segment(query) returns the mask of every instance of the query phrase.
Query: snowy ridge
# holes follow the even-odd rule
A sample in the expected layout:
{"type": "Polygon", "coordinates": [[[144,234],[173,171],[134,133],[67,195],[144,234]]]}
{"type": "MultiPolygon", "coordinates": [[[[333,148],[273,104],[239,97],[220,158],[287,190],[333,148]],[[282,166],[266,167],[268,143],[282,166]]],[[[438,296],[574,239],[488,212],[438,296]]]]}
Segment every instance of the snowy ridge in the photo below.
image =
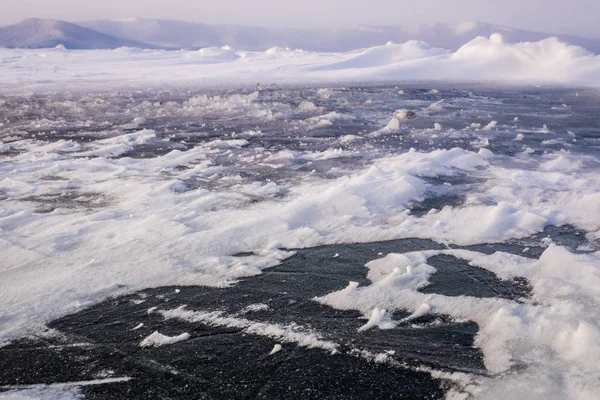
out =
{"type": "Polygon", "coordinates": [[[228,47],[176,52],[144,50],[125,48],[109,51],[27,50],[0,49],[0,82],[8,88],[14,85],[38,85],[43,82],[43,87],[56,87],[84,82],[105,85],[168,83],[192,83],[198,85],[219,85],[269,83],[281,83],[354,82],[414,80],[495,81],[600,86],[600,58],[580,47],[569,45],[553,38],[540,41],[511,44],[506,42],[500,33],[488,37],[478,37],[454,51],[434,47],[424,42],[410,41],[403,44],[390,44],[342,53],[318,53],[276,48],[263,52],[237,51],[228,47]]]}

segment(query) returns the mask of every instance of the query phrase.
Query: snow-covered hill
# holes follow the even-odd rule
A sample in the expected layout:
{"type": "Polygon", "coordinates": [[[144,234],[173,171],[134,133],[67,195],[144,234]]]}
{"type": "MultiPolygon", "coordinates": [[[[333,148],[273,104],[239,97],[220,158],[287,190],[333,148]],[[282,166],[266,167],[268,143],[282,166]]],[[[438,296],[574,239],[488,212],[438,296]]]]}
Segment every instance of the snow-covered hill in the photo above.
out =
{"type": "Polygon", "coordinates": [[[501,33],[508,43],[535,42],[554,36],[564,42],[583,47],[597,54],[600,53],[600,40],[587,39],[568,35],[557,35],[509,28],[483,23],[468,22],[459,24],[434,23],[413,28],[402,26],[375,27],[371,26],[357,26],[341,29],[309,29],[305,30],[250,27],[230,25],[211,25],[171,20],[129,18],[114,20],[101,20],[82,23],[83,26],[111,35],[162,46],[182,48],[197,48],[228,45],[237,49],[262,51],[275,46],[312,51],[325,51],[340,52],[381,45],[389,41],[401,43],[411,40],[425,41],[433,46],[454,50],[478,36],[489,36],[494,33],[501,33]]]}
{"type": "Polygon", "coordinates": [[[157,46],[133,40],[119,38],[108,34],[102,33],[83,27],[79,25],[57,20],[37,19],[27,19],[17,24],[0,28],[0,47],[17,48],[47,48],[62,45],[69,49],[113,49],[121,47],[131,47],[156,48],[157,46]]]}

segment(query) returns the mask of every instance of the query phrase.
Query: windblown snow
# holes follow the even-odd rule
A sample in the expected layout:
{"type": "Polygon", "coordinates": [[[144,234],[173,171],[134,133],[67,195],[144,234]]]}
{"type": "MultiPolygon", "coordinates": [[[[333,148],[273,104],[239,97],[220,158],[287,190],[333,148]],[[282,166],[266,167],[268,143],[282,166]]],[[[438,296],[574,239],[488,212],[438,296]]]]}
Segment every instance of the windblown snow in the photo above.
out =
{"type": "Polygon", "coordinates": [[[433,47],[424,42],[412,41],[400,44],[390,42],[385,45],[342,53],[318,53],[292,49],[273,48],[263,52],[238,51],[227,46],[220,48],[206,48],[196,51],[166,51],[123,48],[111,51],[69,51],[62,48],[39,50],[20,50],[0,49],[0,83],[21,89],[24,85],[50,87],[81,82],[124,85],[147,83],[185,82],[203,85],[219,85],[267,83],[322,83],[367,81],[416,80],[490,81],[570,84],[600,86],[600,58],[580,47],[569,45],[553,37],[538,42],[506,43],[501,34],[496,33],[488,37],[478,37],[454,51],[433,47]]]}
{"type": "MultiPolygon", "coordinates": [[[[599,86],[600,58],[552,39],[536,43],[509,44],[495,36],[473,40],[454,53],[415,42],[388,45],[344,54],[314,53],[275,49],[266,53],[239,52],[231,49],[174,52],[125,49],[116,51],[0,50],[0,81],[8,89],[0,94],[0,305],[0,344],[42,331],[46,322],[113,296],[149,287],[195,285],[226,286],[256,275],[293,255],[290,249],[340,243],[370,242],[404,238],[420,238],[457,246],[527,240],[550,226],[572,226],[582,241],[576,249],[559,245],[546,238],[536,244],[546,249],[538,260],[501,251],[489,255],[463,248],[384,255],[366,264],[370,286],[350,281],[347,288],[313,300],[332,307],[359,310],[365,319],[360,334],[393,327],[427,314],[441,314],[479,324],[476,345],[481,349],[489,376],[466,376],[459,396],[492,399],[527,398],[595,399],[600,390],[600,246],[599,128],[595,124],[598,90],[568,89],[560,92],[493,90],[483,93],[443,87],[318,87],[321,81],[359,82],[411,79],[532,81],[599,86]],[[436,272],[427,259],[442,254],[465,260],[504,279],[526,278],[533,288],[532,298],[519,301],[421,293],[436,272]],[[284,90],[280,87],[199,92],[186,88],[167,90],[152,83],[242,83],[259,82],[312,82],[315,86],[284,90]],[[402,322],[390,319],[394,309],[411,313],[402,322]],[[93,83],[116,85],[119,89],[88,90],[93,83]]],[[[339,344],[306,327],[256,322],[246,315],[269,306],[257,303],[238,316],[178,309],[157,311],[167,320],[193,321],[212,326],[229,326],[291,346],[335,351],[339,344]]],[[[140,343],[142,347],[169,345],[194,338],[190,332],[171,337],[155,332],[140,343]]],[[[284,348],[276,344],[273,355],[284,348]]]]}

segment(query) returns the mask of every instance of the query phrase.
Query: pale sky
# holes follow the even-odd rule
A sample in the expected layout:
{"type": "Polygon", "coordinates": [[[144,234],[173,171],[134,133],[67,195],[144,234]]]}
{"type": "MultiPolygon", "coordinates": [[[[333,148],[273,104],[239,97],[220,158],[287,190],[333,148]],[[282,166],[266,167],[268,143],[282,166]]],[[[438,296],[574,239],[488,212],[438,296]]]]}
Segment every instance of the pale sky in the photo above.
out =
{"type": "Polygon", "coordinates": [[[60,19],[74,22],[96,19],[134,17],[150,18],[179,19],[196,22],[234,24],[251,26],[306,27],[343,26],[356,24],[385,25],[403,24],[414,25],[431,22],[450,22],[481,21],[513,27],[552,33],[568,33],[600,38],[600,0],[134,0],[1,0],[0,25],[7,25],[29,17],[60,19]]]}

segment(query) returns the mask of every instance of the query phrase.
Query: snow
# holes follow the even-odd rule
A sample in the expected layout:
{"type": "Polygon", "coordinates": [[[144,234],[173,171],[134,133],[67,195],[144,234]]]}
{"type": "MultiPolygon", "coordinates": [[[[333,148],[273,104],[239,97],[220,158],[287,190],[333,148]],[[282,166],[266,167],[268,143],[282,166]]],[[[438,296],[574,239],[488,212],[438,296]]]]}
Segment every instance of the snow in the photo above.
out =
{"type": "Polygon", "coordinates": [[[597,323],[600,307],[598,294],[600,251],[593,254],[575,254],[562,247],[551,245],[538,261],[499,251],[490,255],[464,250],[446,250],[387,255],[383,269],[378,261],[366,264],[374,283],[363,288],[352,282],[348,288],[317,299],[323,303],[341,309],[355,309],[365,313],[373,310],[369,321],[361,330],[378,326],[386,310],[413,310],[408,320],[434,311],[460,320],[468,319],[476,322],[481,327],[476,337],[476,345],[482,349],[487,370],[503,379],[480,378],[475,386],[470,388],[477,398],[493,399],[514,398],[537,398],[593,399],[598,394],[600,378],[596,363],[600,356],[600,329],[597,323]],[[420,280],[410,279],[415,272],[414,266],[437,254],[446,254],[469,261],[471,265],[487,269],[502,279],[525,277],[533,284],[533,298],[520,302],[493,298],[455,297],[420,293],[415,289],[425,284],[433,269],[425,264],[418,265],[420,280]],[[509,372],[517,365],[528,365],[527,369],[518,374],[509,372]],[[393,265],[395,269],[385,275],[393,265]]]}
{"type": "MultiPolygon", "coordinates": [[[[28,87],[32,89],[59,87],[84,82],[95,85],[122,85],[192,81],[202,85],[230,85],[234,83],[302,83],[400,80],[436,80],[525,82],[600,86],[600,58],[579,47],[563,43],[552,37],[538,42],[508,43],[497,33],[488,37],[477,37],[454,52],[433,47],[423,42],[411,41],[401,44],[391,44],[341,53],[294,52],[283,49],[271,49],[266,52],[242,52],[227,48],[208,48],[197,51],[170,51],[127,49],[111,51],[60,51],[13,49],[0,49],[0,59],[11,61],[0,64],[0,83],[6,86],[4,90],[28,87]]],[[[330,89],[320,89],[318,93],[325,100],[331,95],[330,89]]]]}
{"type": "MultiPolygon", "coordinates": [[[[1,165],[0,191],[15,199],[76,187],[103,194],[111,206],[91,214],[58,210],[38,215],[26,202],[6,200],[0,218],[0,243],[4,257],[1,269],[4,277],[0,282],[3,322],[0,326],[0,339],[4,341],[40,326],[48,320],[85,307],[107,296],[156,285],[226,285],[237,278],[257,274],[292,254],[277,248],[295,248],[331,243],[382,240],[405,237],[433,238],[439,241],[466,245],[526,237],[550,225],[572,224],[597,236],[600,231],[600,184],[595,170],[583,169],[574,177],[577,166],[592,162],[566,155],[532,159],[529,169],[501,164],[502,158],[485,149],[474,152],[458,148],[424,153],[414,151],[380,159],[363,168],[335,179],[312,177],[292,186],[269,183],[240,184],[224,191],[194,190],[186,191],[183,182],[189,174],[210,177],[219,171],[203,158],[212,151],[231,152],[231,144],[202,146],[186,151],[177,150],[148,160],[80,157],[77,151],[64,153],[58,149],[36,152],[37,144],[25,141],[16,145],[30,150],[1,165]],[[425,197],[428,185],[422,178],[452,176],[464,172],[485,178],[465,207],[447,207],[419,218],[406,213],[408,205],[425,197]],[[168,178],[163,172],[193,162],[194,170],[182,170],[168,178]],[[36,177],[58,174],[67,180],[41,181],[36,177]],[[267,197],[259,203],[249,202],[245,193],[267,197]],[[230,255],[251,250],[257,255],[240,259],[230,255]],[[285,202],[275,198],[282,190],[287,193],[285,202]]],[[[307,159],[324,160],[351,155],[348,151],[333,148],[321,153],[308,153],[307,159]]],[[[292,152],[274,153],[278,158],[264,158],[264,163],[287,162],[292,152]]],[[[236,142],[233,149],[243,150],[244,143],[236,142]]]]}
{"type": "Polygon", "coordinates": [[[113,378],[108,378],[85,381],[67,382],[62,383],[44,384],[19,385],[11,386],[2,386],[1,389],[9,389],[7,391],[0,393],[0,400],[7,400],[72,400],[85,398],[80,389],[81,387],[126,382],[130,381],[133,378],[127,377],[115,377],[113,378]]]}
{"type": "Polygon", "coordinates": [[[160,334],[157,330],[147,337],[140,343],[140,347],[159,347],[167,345],[170,345],[190,339],[191,335],[188,333],[183,333],[179,335],[172,337],[160,334]]]}
{"type": "Polygon", "coordinates": [[[269,337],[275,339],[288,343],[293,343],[301,347],[312,348],[318,348],[330,351],[334,350],[339,346],[336,343],[321,339],[318,334],[308,329],[296,324],[275,324],[253,321],[248,319],[225,315],[221,312],[217,311],[211,312],[195,311],[187,310],[184,306],[176,309],[159,311],[166,320],[175,319],[190,322],[206,324],[210,326],[231,327],[242,329],[245,333],[269,337]]]}
{"type": "Polygon", "coordinates": [[[372,312],[369,321],[364,325],[359,328],[358,331],[361,332],[377,327],[381,329],[392,329],[395,325],[390,319],[390,317],[385,309],[375,308],[372,312]]]}
{"type": "Polygon", "coordinates": [[[269,305],[261,303],[256,303],[258,304],[252,304],[246,307],[242,310],[242,313],[248,313],[271,310],[269,305]]]}

